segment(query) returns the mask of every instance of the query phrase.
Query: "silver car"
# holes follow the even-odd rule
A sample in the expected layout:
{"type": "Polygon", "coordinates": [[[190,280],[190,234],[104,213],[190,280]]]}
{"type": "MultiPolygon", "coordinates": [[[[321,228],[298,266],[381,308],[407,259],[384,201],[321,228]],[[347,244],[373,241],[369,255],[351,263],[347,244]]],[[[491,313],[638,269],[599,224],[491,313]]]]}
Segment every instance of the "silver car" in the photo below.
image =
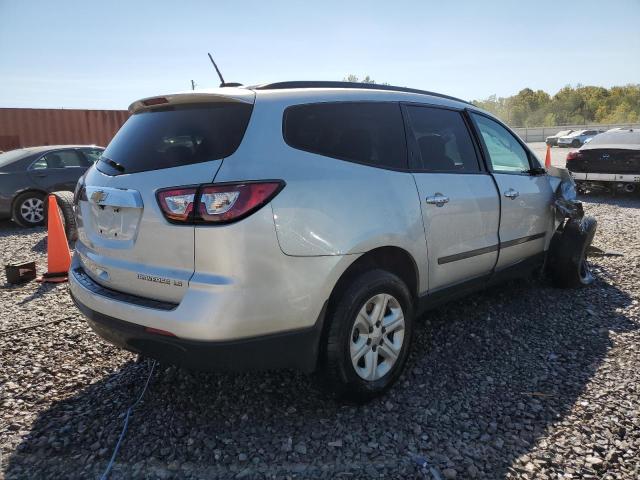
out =
{"type": "Polygon", "coordinates": [[[577,148],[581,146],[597,135],[603,132],[600,130],[579,130],[564,136],[560,136],[557,140],[558,147],[570,147],[577,148]]]}
{"type": "MultiPolygon", "coordinates": [[[[558,223],[551,204],[560,179],[548,175],[525,144],[499,120],[464,101],[433,93],[397,87],[330,82],[287,82],[251,87],[230,87],[154,97],[134,102],[129,109],[132,114],[100,158],[79,183],[75,195],[79,234],[69,278],[71,295],[96,332],[116,346],[189,368],[230,370],[292,368],[313,373],[334,395],[363,402],[382,392],[399,378],[408,355],[416,317],[430,307],[514,275],[525,275],[542,265],[558,223]]],[[[582,273],[579,265],[562,272],[565,284],[579,284],[582,273]]]]}

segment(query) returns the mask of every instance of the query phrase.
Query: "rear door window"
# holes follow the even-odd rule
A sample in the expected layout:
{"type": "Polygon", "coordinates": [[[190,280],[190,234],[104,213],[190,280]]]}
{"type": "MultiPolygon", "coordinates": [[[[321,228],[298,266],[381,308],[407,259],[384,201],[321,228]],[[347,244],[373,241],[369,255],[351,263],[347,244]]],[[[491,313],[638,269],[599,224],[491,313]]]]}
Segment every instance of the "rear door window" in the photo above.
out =
{"type": "Polygon", "coordinates": [[[408,129],[409,141],[413,147],[409,162],[410,168],[414,171],[471,173],[480,171],[478,159],[468,130],[460,112],[439,108],[408,105],[406,109],[409,124],[408,129]]]}
{"type": "Polygon", "coordinates": [[[287,144],[294,148],[325,156],[383,168],[406,169],[406,143],[400,107],[398,103],[392,102],[339,102],[298,105],[290,107],[285,111],[283,122],[283,135],[287,144]]]}
{"type": "Polygon", "coordinates": [[[241,142],[251,115],[252,105],[237,103],[208,103],[206,104],[171,106],[135,114],[128,119],[102,154],[97,164],[97,168],[104,173],[111,175],[140,172],[187,165],[228,157],[237,149],[241,142]]]}

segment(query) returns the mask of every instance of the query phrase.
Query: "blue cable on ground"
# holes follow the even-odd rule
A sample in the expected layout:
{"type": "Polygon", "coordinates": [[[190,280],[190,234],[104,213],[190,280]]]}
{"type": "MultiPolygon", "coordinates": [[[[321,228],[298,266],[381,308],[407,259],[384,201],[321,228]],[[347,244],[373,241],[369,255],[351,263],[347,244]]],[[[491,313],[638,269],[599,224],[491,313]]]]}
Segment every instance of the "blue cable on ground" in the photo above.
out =
{"type": "Polygon", "coordinates": [[[421,468],[422,472],[426,474],[428,470],[434,480],[443,480],[437,469],[429,463],[429,461],[424,457],[415,454],[411,454],[412,458],[421,468]]]}
{"type": "Polygon", "coordinates": [[[142,399],[146,391],[154,370],[156,363],[153,359],[149,373],[149,374],[143,389],[136,401],[128,408],[121,433],[117,442],[110,460],[105,470],[99,480],[107,480],[116,458],[118,452],[127,430],[129,421],[131,414],[135,408],[142,399]]]}

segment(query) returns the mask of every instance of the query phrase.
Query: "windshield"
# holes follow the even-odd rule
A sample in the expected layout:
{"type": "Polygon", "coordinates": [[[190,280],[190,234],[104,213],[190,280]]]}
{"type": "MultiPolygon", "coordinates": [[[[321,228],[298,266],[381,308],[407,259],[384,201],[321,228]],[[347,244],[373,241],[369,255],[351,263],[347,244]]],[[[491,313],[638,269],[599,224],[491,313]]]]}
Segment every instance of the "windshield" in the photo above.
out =
{"type": "Polygon", "coordinates": [[[224,158],[232,154],[240,144],[252,111],[252,105],[237,103],[212,103],[169,107],[136,114],[129,118],[113,139],[98,162],[97,169],[109,175],[139,172],[180,166],[224,158]]]}

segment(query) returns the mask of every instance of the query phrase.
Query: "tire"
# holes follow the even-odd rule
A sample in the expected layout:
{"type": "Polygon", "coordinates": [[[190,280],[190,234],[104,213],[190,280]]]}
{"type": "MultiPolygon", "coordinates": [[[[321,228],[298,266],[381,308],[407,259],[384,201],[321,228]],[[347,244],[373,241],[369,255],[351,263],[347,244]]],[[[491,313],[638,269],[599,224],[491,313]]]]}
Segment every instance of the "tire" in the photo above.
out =
{"type": "Polygon", "coordinates": [[[572,141],[571,146],[575,148],[579,147],[583,144],[582,143],[581,141],[576,139],[572,141]]]}
{"type": "Polygon", "coordinates": [[[321,349],[320,368],[317,377],[322,388],[336,399],[356,403],[364,403],[382,394],[395,383],[402,373],[407,359],[413,332],[413,304],[411,295],[405,283],[397,276],[384,270],[376,269],[359,274],[344,290],[328,313],[327,319],[328,325],[325,342],[321,349]],[[392,331],[385,330],[390,325],[394,326],[392,331]],[[385,311],[380,309],[386,304],[385,311]]]}
{"type": "Polygon", "coordinates": [[[581,221],[569,220],[562,231],[557,231],[552,240],[550,248],[549,267],[551,278],[555,286],[561,288],[575,288],[589,285],[595,280],[586,258],[586,251],[593,239],[597,225],[595,218],[591,217],[584,217],[581,221]]]}
{"type": "Polygon", "coordinates": [[[44,225],[46,216],[44,209],[45,199],[45,195],[39,192],[26,192],[17,196],[13,203],[12,217],[15,222],[22,227],[29,228],[44,225]]]}
{"type": "MultiPolygon", "coordinates": [[[[65,232],[68,241],[73,242],[77,240],[78,236],[77,225],[73,205],[73,193],[66,191],[58,191],[50,193],[55,196],[58,207],[58,210],[62,219],[65,232]]],[[[45,205],[45,217],[48,217],[48,202],[45,205]]]]}

